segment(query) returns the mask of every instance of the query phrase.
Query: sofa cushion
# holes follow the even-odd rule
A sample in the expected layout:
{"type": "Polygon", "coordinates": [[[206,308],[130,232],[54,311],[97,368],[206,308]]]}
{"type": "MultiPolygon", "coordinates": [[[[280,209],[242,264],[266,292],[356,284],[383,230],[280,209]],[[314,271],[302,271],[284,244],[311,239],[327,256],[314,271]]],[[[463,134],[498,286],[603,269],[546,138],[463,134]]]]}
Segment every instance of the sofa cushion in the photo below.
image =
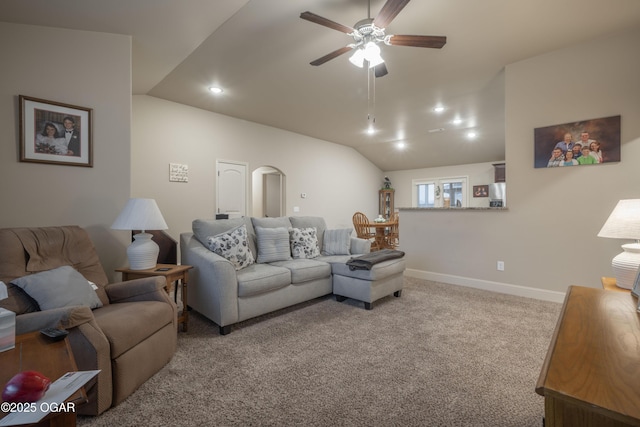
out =
{"type": "Polygon", "coordinates": [[[404,272],[406,264],[404,258],[397,258],[375,264],[371,270],[356,269],[352,271],[347,264],[333,264],[333,274],[337,274],[343,276],[361,279],[370,281],[383,279],[398,273],[404,272]]]}
{"type": "Polygon", "coordinates": [[[46,310],[71,306],[83,305],[93,309],[103,305],[90,282],[71,266],[63,266],[57,268],[21,277],[13,280],[11,283],[21,288],[32,298],[37,302],[41,310],[46,310]]]}
{"type": "Polygon", "coordinates": [[[313,280],[325,278],[331,276],[331,266],[327,263],[318,261],[311,259],[295,259],[297,260],[275,262],[270,264],[271,265],[288,269],[291,273],[291,283],[294,284],[307,282],[313,280]]]}
{"type": "Polygon", "coordinates": [[[314,258],[320,255],[317,236],[317,232],[315,228],[290,228],[289,230],[290,244],[292,257],[295,259],[303,259],[314,258]]]}
{"type": "Polygon", "coordinates": [[[325,231],[324,235],[322,255],[349,255],[350,251],[352,228],[346,228],[344,229],[330,229],[325,231]]]}
{"type": "Polygon", "coordinates": [[[207,242],[208,248],[213,252],[223,257],[228,260],[234,265],[237,271],[256,262],[248,246],[246,224],[242,225],[224,233],[208,237],[207,242]]]}
{"type": "Polygon", "coordinates": [[[254,264],[237,272],[238,290],[238,297],[247,297],[279,289],[287,286],[291,284],[291,274],[290,270],[286,268],[268,264],[254,264]]]}
{"type": "Polygon", "coordinates": [[[291,258],[289,239],[289,233],[287,228],[280,227],[272,228],[266,228],[259,226],[255,226],[256,236],[256,240],[258,253],[257,258],[257,263],[267,263],[277,261],[290,260],[291,258]]]}
{"type": "Polygon", "coordinates": [[[138,301],[111,304],[94,311],[94,316],[98,325],[110,343],[110,351],[111,359],[115,359],[138,344],[142,342],[173,321],[174,312],[167,303],[158,301],[138,301]]]}
{"type": "MultiPolygon", "coordinates": [[[[330,264],[332,270],[332,274],[335,274],[336,270],[336,266],[344,265],[347,261],[353,257],[352,255],[333,255],[329,256],[325,255],[321,255],[314,260],[330,264]]],[[[337,267],[337,270],[341,272],[340,267],[337,267]]]]}

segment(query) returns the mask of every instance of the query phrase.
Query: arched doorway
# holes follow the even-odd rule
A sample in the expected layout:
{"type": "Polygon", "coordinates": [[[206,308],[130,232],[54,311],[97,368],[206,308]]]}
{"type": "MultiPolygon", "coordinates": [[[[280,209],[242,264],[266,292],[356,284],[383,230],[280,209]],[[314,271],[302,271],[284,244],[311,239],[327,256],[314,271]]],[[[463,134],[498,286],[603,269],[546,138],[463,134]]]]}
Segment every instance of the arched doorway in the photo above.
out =
{"type": "Polygon", "coordinates": [[[257,217],[277,217],[286,215],[285,186],[286,177],[284,173],[276,167],[270,166],[262,166],[252,171],[252,216],[257,217]]]}

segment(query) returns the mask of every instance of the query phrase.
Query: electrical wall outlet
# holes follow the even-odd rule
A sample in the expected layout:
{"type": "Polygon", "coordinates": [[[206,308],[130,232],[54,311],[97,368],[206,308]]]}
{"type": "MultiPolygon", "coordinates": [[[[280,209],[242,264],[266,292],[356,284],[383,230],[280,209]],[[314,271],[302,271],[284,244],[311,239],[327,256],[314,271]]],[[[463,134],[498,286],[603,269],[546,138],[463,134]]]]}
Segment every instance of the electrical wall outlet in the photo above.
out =
{"type": "Polygon", "coordinates": [[[505,269],[505,265],[504,261],[497,261],[497,270],[500,271],[504,271],[505,269]]]}

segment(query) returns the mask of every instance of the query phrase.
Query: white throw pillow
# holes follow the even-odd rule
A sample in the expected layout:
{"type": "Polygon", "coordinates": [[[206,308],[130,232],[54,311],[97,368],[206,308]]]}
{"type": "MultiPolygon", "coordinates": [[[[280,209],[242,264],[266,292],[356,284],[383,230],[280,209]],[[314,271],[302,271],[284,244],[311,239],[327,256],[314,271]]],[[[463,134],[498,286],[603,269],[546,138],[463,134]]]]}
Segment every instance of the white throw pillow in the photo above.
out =
{"type": "Polygon", "coordinates": [[[314,258],[320,255],[320,251],[318,247],[317,230],[314,228],[291,228],[289,231],[290,244],[292,257],[295,259],[301,259],[314,258]]]}
{"type": "Polygon", "coordinates": [[[247,230],[245,225],[242,225],[226,232],[213,236],[207,237],[207,245],[210,250],[228,260],[233,264],[237,271],[254,263],[255,260],[249,248],[247,237],[247,230]]]}

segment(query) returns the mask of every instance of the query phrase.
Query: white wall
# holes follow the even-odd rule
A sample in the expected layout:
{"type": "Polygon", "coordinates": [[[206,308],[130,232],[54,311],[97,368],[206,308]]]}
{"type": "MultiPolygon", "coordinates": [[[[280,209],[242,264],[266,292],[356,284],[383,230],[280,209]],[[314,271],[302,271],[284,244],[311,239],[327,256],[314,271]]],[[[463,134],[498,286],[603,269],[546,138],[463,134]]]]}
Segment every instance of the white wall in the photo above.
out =
{"type": "Polygon", "coordinates": [[[249,172],[266,165],[277,168],[286,175],[286,215],[323,215],[329,227],[352,226],[352,214],[358,210],[377,213],[377,193],[384,176],[380,170],[351,148],[171,102],[148,96],[133,96],[132,191],[132,197],[148,197],[155,198],[169,226],[168,232],[176,239],[181,232],[190,231],[193,218],[214,218],[216,182],[215,160],[231,160],[249,163],[249,172]],[[168,182],[168,163],[180,163],[189,165],[189,183],[168,182]],[[292,212],[295,205],[301,210],[297,213],[292,212]],[[307,197],[303,200],[300,193],[306,193],[307,197]]]}
{"type": "Polygon", "coordinates": [[[610,263],[624,242],[595,236],[619,199],[640,197],[640,169],[637,164],[640,157],[640,64],[640,28],[509,65],[506,70],[506,149],[508,210],[499,212],[477,211],[401,212],[400,242],[408,257],[408,267],[417,271],[433,273],[452,282],[472,280],[562,292],[570,285],[600,287],[600,276],[612,276],[610,263]],[[533,165],[533,128],[616,115],[622,115],[622,159],[620,163],[577,168],[535,169],[533,165]],[[505,272],[496,271],[496,260],[505,261],[505,272]]]}
{"type": "Polygon", "coordinates": [[[2,60],[0,86],[0,126],[3,130],[0,147],[0,197],[2,201],[1,227],[80,225],[88,230],[108,275],[126,262],[125,248],[129,237],[126,232],[115,232],[109,228],[129,196],[130,171],[131,65],[131,37],[117,35],[12,24],[0,22],[0,56],[2,60]],[[19,111],[18,94],[93,109],[93,134],[94,164],[93,168],[19,162],[19,111]],[[64,62],[67,55],[72,57],[71,65],[64,62]]]}

